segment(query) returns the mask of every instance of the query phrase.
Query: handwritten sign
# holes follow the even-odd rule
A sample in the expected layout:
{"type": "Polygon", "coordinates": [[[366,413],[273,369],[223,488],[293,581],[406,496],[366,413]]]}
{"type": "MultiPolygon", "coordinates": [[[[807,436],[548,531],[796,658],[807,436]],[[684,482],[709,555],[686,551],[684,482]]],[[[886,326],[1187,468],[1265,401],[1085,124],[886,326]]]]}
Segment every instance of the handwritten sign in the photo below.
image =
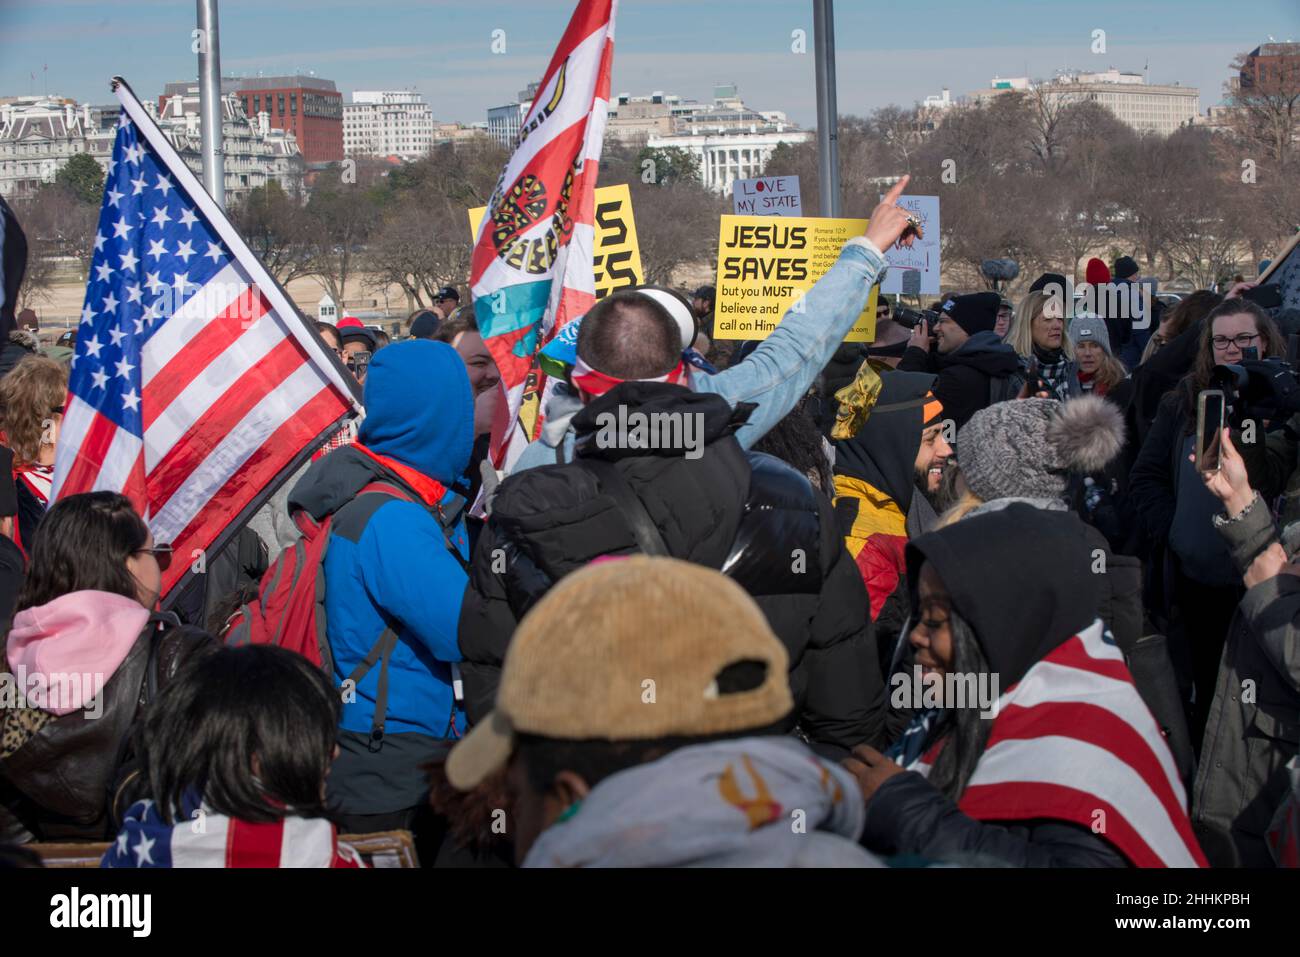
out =
{"type": "Polygon", "coordinates": [[[735,180],[732,185],[734,212],[738,215],[757,215],[798,217],[802,215],[800,187],[798,176],[778,176],[735,180]]]}
{"type": "Polygon", "coordinates": [[[908,270],[917,270],[920,274],[920,294],[938,295],[940,291],[940,227],[939,196],[910,196],[904,195],[899,198],[899,205],[918,218],[922,223],[924,238],[914,241],[910,248],[895,245],[884,251],[889,268],[882,284],[882,292],[893,294],[903,293],[904,272],[908,270]]]}

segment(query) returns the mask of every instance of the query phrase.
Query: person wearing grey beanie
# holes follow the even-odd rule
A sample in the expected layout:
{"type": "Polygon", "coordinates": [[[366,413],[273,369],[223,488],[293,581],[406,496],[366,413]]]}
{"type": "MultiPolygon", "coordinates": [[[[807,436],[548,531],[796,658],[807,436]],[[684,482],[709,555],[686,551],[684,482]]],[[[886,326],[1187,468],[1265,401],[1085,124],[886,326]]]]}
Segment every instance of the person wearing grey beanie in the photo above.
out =
{"type": "Polygon", "coordinates": [[[1005,500],[1019,500],[1047,508],[1065,509],[1072,475],[1084,475],[1102,471],[1121,452],[1124,433],[1121,413],[1108,403],[1093,397],[1083,397],[1062,403],[1052,399],[1031,398],[999,403],[975,414],[958,432],[957,457],[965,490],[975,496],[983,509],[1005,500]]]}
{"type": "Polygon", "coordinates": [[[1068,334],[1076,355],[1077,376],[1083,392],[1101,396],[1105,396],[1127,377],[1124,366],[1114,357],[1105,320],[1086,314],[1079,314],[1069,322],[1068,334]]]}

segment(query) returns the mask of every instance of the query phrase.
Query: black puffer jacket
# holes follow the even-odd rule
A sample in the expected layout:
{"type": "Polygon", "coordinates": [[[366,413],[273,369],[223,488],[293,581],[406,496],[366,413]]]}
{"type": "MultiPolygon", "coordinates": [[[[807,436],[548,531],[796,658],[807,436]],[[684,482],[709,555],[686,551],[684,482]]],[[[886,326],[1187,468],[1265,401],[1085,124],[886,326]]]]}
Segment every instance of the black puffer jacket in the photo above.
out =
{"type": "MultiPolygon", "coordinates": [[[[749,407],[734,410],[717,395],[693,393],[677,385],[628,382],[590,404],[574,418],[579,459],[593,457],[612,462],[643,505],[672,556],[724,571],[752,594],[788,650],[798,727],[814,745],[833,758],[858,743],[879,741],[884,688],[870,626],[867,592],[838,532],[829,501],[792,468],[771,457],[745,453],[732,434],[748,417],[749,407]],[[629,412],[698,414],[703,425],[702,455],[685,458],[680,448],[655,450],[597,447],[597,435],[604,413],[617,413],[621,403],[629,412]]],[[[632,529],[612,496],[602,491],[595,476],[578,464],[537,467],[508,478],[498,489],[490,519],[478,542],[459,625],[467,714],[473,723],[491,709],[506,649],[518,622],[558,579],[601,556],[639,551],[632,529]]]]}

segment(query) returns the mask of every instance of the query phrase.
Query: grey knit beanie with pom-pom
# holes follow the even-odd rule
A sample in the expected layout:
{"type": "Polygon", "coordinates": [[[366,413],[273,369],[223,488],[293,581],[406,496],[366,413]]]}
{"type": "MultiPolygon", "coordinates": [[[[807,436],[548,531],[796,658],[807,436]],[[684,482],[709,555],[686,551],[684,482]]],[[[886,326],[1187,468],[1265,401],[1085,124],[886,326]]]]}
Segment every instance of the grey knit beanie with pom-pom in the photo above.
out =
{"type": "Polygon", "coordinates": [[[1121,451],[1124,439],[1124,427],[1121,412],[1103,397],[1084,396],[1062,403],[1052,399],[1032,398],[999,402],[977,413],[958,431],[956,456],[961,473],[971,491],[985,502],[1011,497],[1020,498],[1062,499],[1067,495],[1069,474],[1086,474],[1103,470],[1121,451]]]}

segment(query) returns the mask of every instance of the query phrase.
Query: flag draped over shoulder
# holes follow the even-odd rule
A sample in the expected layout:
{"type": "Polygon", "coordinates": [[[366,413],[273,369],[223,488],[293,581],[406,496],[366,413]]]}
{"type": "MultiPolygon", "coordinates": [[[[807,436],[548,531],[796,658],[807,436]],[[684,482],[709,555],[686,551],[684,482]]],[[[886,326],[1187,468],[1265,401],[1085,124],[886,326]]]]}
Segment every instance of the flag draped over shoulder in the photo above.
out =
{"type": "MultiPolygon", "coordinates": [[[[1185,792],[1169,747],[1150,711],[1138,693],[1120,651],[1099,621],[1050,652],[999,698],[988,742],[958,803],[960,810],[978,821],[1066,820],[1090,829],[1111,843],[1135,867],[1202,867],[1208,865],[1191,829],[1185,792]]],[[[925,773],[937,758],[937,745],[916,769],[925,773]]]]}
{"type": "Polygon", "coordinates": [[[115,87],[123,107],[110,163],[56,456],[53,498],[102,489],[128,495],[158,541],[172,544],[177,558],[163,574],[164,595],[189,573],[205,569],[198,557],[219,544],[264,500],[306,454],[361,408],[355,385],[251,251],[123,81],[115,87]]]}
{"type": "Polygon", "coordinates": [[[479,329],[500,370],[509,412],[492,431],[492,462],[508,471],[525,445],[539,434],[545,377],[536,364],[536,353],[564,324],[586,312],[595,300],[593,261],[594,190],[607,115],[617,0],[580,0],[522,124],[519,144],[500,177],[479,228],[471,263],[471,286],[479,329]]]}

